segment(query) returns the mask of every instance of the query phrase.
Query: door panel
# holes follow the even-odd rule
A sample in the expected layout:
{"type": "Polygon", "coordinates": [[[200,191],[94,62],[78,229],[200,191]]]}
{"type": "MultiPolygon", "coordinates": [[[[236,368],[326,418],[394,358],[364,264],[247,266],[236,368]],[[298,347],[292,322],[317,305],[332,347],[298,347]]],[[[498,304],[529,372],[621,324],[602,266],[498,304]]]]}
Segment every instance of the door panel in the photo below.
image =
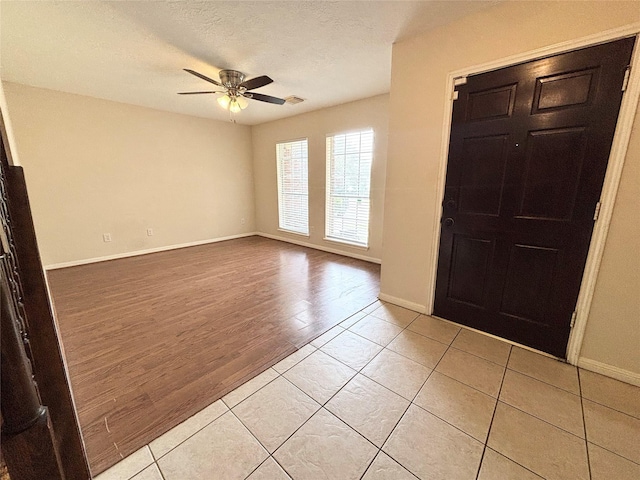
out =
{"type": "Polygon", "coordinates": [[[492,256],[493,244],[491,240],[475,238],[461,235],[454,236],[449,290],[448,297],[453,301],[466,303],[480,308],[484,303],[486,284],[490,262],[492,256]]]}
{"type": "Polygon", "coordinates": [[[467,214],[478,214],[498,216],[500,209],[500,203],[504,178],[508,136],[503,135],[464,139],[461,177],[459,181],[459,212],[467,214]]]}
{"type": "Polygon", "coordinates": [[[579,127],[555,129],[528,133],[525,171],[523,177],[520,207],[517,216],[554,220],[571,220],[584,159],[587,137],[584,126],[579,127]]]}
{"type": "Polygon", "coordinates": [[[532,322],[544,323],[545,311],[549,302],[551,287],[558,260],[558,249],[528,245],[520,245],[516,244],[511,247],[507,268],[505,283],[502,293],[500,313],[532,322]],[[522,272],[529,272],[523,276],[522,272]]]}
{"type": "Polygon", "coordinates": [[[470,93],[468,103],[469,101],[468,116],[468,121],[492,119],[511,116],[515,102],[516,84],[511,84],[491,89],[470,93]]]}
{"type": "Polygon", "coordinates": [[[564,357],[569,334],[571,317],[576,303],[593,226],[593,213],[601,191],[622,96],[621,85],[636,39],[630,38],[550,57],[470,77],[465,84],[457,87],[458,95],[453,111],[436,286],[434,314],[564,357]]]}

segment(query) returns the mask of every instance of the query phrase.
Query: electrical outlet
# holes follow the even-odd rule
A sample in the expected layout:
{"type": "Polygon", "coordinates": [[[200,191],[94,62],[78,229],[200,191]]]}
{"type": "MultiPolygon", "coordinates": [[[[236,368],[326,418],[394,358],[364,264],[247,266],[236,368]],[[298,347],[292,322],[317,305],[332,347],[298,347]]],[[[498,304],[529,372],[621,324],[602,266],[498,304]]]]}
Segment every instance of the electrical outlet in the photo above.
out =
{"type": "Polygon", "coordinates": [[[112,241],[111,234],[109,233],[104,233],[103,236],[103,241],[106,242],[110,242],[112,241]]]}
{"type": "Polygon", "coordinates": [[[241,225],[245,225],[245,218],[241,218],[241,222],[240,220],[241,225]]]}
{"type": "Polygon", "coordinates": [[[153,229],[151,228],[147,228],[147,236],[153,236],[154,232],[153,234],[153,229]]]}

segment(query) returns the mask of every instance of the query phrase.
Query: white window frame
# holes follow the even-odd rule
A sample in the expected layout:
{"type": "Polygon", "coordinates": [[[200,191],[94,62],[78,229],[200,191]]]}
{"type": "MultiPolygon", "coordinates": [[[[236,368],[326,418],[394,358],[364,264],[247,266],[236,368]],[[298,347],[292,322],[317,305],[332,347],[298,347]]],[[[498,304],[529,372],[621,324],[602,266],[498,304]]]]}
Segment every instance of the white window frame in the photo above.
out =
{"type": "MultiPolygon", "coordinates": [[[[326,158],[325,235],[324,240],[336,242],[367,249],[369,245],[371,214],[371,181],[375,148],[375,133],[373,127],[360,130],[336,133],[326,137],[326,158]],[[358,169],[359,179],[358,194],[347,194],[333,191],[332,173],[336,155],[334,149],[336,138],[345,137],[345,150],[337,154],[343,156],[345,161],[347,156],[346,143],[348,137],[356,136],[360,137],[358,151],[358,169]],[[359,217],[360,211],[359,206],[355,206],[355,234],[356,238],[352,235],[341,236],[334,228],[336,217],[333,207],[335,198],[351,199],[348,208],[352,207],[352,200],[359,202],[363,200],[367,201],[366,216],[366,228],[363,233],[359,217]],[[370,154],[371,160],[367,174],[367,183],[366,187],[362,185],[360,176],[362,167],[361,162],[362,154],[370,154]],[[363,151],[362,139],[363,134],[371,134],[371,152],[363,151]],[[366,195],[362,195],[361,188],[366,189],[366,195]]],[[[346,221],[354,219],[352,217],[346,221]]]]}
{"type": "Polygon", "coordinates": [[[282,231],[309,237],[309,206],[308,183],[308,138],[299,139],[276,143],[276,157],[278,200],[278,229],[282,231]],[[301,158],[291,158],[292,161],[302,161],[302,165],[298,166],[301,183],[301,191],[286,191],[286,188],[283,175],[285,170],[284,165],[285,159],[282,155],[285,148],[295,148],[299,145],[303,150],[301,158]],[[301,210],[296,212],[294,208],[287,212],[287,205],[295,205],[296,202],[289,202],[285,200],[287,196],[292,197],[302,197],[301,204],[305,205],[301,210]],[[299,226],[286,220],[292,217],[303,221],[299,226]]]}

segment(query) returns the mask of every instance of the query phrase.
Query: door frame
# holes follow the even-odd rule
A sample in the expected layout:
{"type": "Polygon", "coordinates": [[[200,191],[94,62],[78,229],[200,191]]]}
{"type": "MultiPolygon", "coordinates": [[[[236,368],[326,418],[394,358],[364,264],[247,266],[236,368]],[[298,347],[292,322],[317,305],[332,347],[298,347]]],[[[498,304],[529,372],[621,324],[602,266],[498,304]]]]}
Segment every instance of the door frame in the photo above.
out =
{"type": "MultiPolygon", "coordinates": [[[[575,324],[571,331],[566,352],[568,363],[574,365],[578,363],[598,274],[611,221],[614,206],[640,95],[640,22],[584,37],[559,43],[485,63],[450,72],[447,76],[445,109],[440,156],[436,186],[436,202],[434,208],[435,218],[439,219],[442,214],[442,205],[448,161],[449,144],[455,86],[465,82],[467,76],[478,74],[550,56],[629,37],[636,36],[636,43],[631,61],[632,66],[625,94],[622,99],[618,119],[600,199],[601,207],[597,221],[595,222],[576,306],[575,324]]],[[[430,279],[432,288],[429,290],[426,308],[427,313],[433,314],[440,239],[440,222],[434,222],[433,241],[431,252],[430,279]]]]}

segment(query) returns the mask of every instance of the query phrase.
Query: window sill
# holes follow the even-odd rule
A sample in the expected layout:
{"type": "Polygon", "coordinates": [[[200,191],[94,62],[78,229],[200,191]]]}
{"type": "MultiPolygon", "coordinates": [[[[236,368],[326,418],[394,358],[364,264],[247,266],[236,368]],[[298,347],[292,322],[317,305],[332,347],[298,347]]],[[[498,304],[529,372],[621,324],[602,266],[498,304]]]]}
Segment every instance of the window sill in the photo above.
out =
{"type": "Polygon", "coordinates": [[[346,240],[336,239],[337,238],[324,237],[324,240],[330,242],[339,244],[366,251],[368,251],[370,246],[361,244],[350,242],[346,240]]]}
{"type": "Polygon", "coordinates": [[[278,227],[278,231],[298,236],[303,237],[309,238],[311,236],[308,234],[302,233],[285,229],[279,228],[278,227]]]}

